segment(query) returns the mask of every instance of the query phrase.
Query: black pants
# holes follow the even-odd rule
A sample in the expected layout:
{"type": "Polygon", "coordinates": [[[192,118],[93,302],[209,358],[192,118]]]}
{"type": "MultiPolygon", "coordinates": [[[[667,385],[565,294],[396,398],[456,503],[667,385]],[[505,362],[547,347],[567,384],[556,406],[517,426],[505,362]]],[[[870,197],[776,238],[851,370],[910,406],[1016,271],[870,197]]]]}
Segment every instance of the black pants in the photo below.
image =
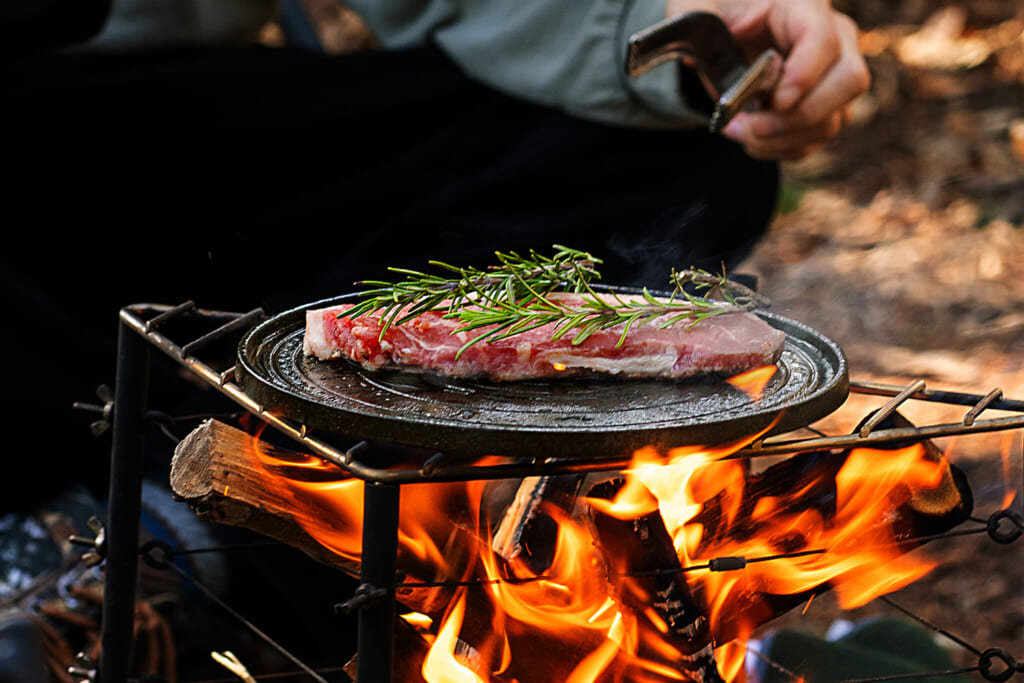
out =
{"type": "MultiPolygon", "coordinates": [[[[20,426],[12,449],[31,449],[44,431],[53,453],[31,459],[50,479],[92,477],[105,487],[105,453],[91,454],[86,418],[71,416],[71,402],[90,399],[96,384],[112,382],[118,309],[130,303],[195,301],[202,307],[244,311],[261,305],[270,313],[351,290],[360,279],[388,277],[386,266],[425,268],[429,259],[486,267],[494,251],[549,250],[554,243],[585,249],[604,259],[604,283],[664,287],[671,267],[736,265],[767,227],[776,199],[777,167],[749,159],[730,141],[698,131],[672,133],[623,129],[584,121],[500,94],[467,79],[434,48],[331,57],[291,50],[257,48],[237,51],[189,51],[126,57],[55,57],[8,60],[3,73],[8,124],[4,154],[8,243],[0,270],[7,324],[3,336],[3,412],[20,426]]],[[[11,480],[8,502],[33,492],[11,480]]]]}

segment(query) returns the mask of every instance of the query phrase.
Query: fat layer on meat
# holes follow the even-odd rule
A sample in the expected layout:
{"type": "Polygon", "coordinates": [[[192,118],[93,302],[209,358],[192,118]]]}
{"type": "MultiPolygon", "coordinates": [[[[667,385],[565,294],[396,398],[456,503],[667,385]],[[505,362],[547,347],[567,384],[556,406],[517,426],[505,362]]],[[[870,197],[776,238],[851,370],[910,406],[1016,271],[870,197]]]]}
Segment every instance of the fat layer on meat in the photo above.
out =
{"type": "Polygon", "coordinates": [[[400,325],[392,325],[381,338],[381,317],[373,314],[350,317],[338,317],[352,306],[341,305],[307,311],[303,352],[324,361],[345,358],[371,370],[396,367],[433,372],[449,377],[480,378],[502,381],[588,375],[609,375],[630,378],[661,378],[682,379],[705,375],[729,376],[779,361],[786,335],[752,313],[727,313],[708,318],[694,325],[686,321],[660,330],[655,321],[631,329],[620,346],[621,326],[598,331],[574,346],[570,335],[552,341],[553,323],[502,339],[474,344],[457,354],[468,341],[485,331],[457,332],[460,322],[430,311],[400,325]]]}

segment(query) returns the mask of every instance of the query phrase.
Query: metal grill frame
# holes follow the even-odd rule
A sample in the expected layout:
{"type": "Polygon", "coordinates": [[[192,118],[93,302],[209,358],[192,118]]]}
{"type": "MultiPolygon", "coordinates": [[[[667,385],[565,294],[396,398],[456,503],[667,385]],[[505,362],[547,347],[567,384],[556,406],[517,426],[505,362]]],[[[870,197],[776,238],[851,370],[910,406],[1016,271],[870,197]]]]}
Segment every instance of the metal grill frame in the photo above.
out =
{"type": "MultiPolygon", "coordinates": [[[[361,558],[360,593],[371,598],[353,600],[358,613],[358,656],[357,683],[390,681],[395,609],[396,562],[400,491],[404,484],[500,479],[544,475],[621,470],[629,465],[628,458],[538,458],[474,465],[438,452],[415,467],[385,469],[372,464],[372,445],[364,440],[343,451],[312,434],[306,426],[272,413],[254,400],[234,380],[234,366],[220,372],[197,358],[196,353],[215,341],[246,330],[266,317],[261,309],[240,313],[199,309],[192,300],[179,305],[137,304],[120,310],[116,386],[114,399],[108,518],[105,530],[105,598],[101,620],[101,658],[97,675],[98,683],[121,683],[129,678],[138,553],[137,540],[140,526],[144,417],[147,403],[150,347],[154,347],[267,425],[364,483],[364,548],[373,549],[361,558]],[[197,316],[216,325],[209,333],[180,345],[160,331],[165,324],[182,316],[197,316]]],[[[732,454],[732,458],[756,458],[819,450],[879,446],[944,437],[1024,428],[1024,401],[1005,398],[999,388],[984,395],[928,390],[923,379],[903,386],[850,379],[850,392],[891,399],[855,432],[847,435],[788,438],[784,435],[756,441],[732,454]],[[910,399],[967,407],[961,422],[906,428],[877,429],[880,423],[910,399]],[[1019,415],[987,419],[980,417],[987,410],[1009,411],[1019,415]]]]}

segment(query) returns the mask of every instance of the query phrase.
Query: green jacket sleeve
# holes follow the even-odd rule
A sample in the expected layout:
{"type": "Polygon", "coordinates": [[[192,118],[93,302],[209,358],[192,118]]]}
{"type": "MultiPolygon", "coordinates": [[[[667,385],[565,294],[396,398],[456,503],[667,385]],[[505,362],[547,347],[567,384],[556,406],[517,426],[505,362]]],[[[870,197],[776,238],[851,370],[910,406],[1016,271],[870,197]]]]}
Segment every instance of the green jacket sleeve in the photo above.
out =
{"type": "Polygon", "coordinates": [[[628,77],[623,70],[629,35],[664,18],[664,0],[350,0],[349,5],[364,19],[384,48],[402,48],[432,40],[470,77],[503,92],[544,105],[553,106],[579,117],[616,125],[645,128],[688,128],[706,125],[706,118],[688,107],[679,91],[676,69],[666,65],[638,78],[628,77]]]}

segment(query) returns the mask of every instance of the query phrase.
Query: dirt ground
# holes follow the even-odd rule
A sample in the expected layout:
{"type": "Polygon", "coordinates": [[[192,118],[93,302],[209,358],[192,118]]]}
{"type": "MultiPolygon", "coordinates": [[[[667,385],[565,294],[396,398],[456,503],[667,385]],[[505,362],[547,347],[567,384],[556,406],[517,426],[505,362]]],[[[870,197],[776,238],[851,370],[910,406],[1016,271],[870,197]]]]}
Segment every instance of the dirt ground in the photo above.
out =
{"type": "Polygon", "coordinates": [[[870,25],[873,3],[856,3],[866,25],[862,41],[874,77],[871,91],[854,104],[853,124],[827,148],[798,163],[785,164],[782,209],[769,235],[743,269],[759,274],[762,290],[775,301],[772,309],[821,329],[842,345],[857,373],[878,376],[920,376],[943,385],[986,390],[988,384],[1001,384],[1008,395],[1021,394],[1024,383],[1024,185],[1024,12],[974,16],[974,4],[1012,9],[1013,3],[963,3],[925,13],[917,24],[890,23],[870,25]]]}

